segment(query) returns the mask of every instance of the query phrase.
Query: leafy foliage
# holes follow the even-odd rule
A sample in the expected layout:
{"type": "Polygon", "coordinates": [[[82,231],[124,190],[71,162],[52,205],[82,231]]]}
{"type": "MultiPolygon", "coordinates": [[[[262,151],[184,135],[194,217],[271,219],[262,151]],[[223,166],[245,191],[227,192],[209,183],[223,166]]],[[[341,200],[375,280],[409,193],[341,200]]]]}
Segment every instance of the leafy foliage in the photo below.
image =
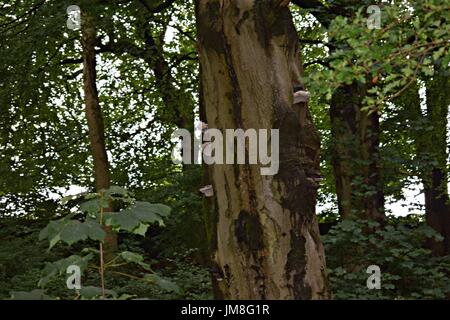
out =
{"type": "MultiPolygon", "coordinates": [[[[110,225],[117,229],[145,236],[145,231],[149,224],[157,223],[163,226],[163,219],[169,216],[170,208],[164,205],[138,201],[134,201],[131,194],[124,189],[116,186],[96,194],[86,193],[79,195],[85,199],[89,199],[88,204],[83,203],[79,206],[85,217],[83,222],[74,219],[75,211],[58,220],[50,222],[39,234],[39,240],[47,239],[50,244],[49,251],[60,241],[66,242],[69,246],[77,242],[89,239],[96,241],[103,242],[105,236],[104,225],[110,225]],[[104,211],[114,200],[130,205],[118,213],[108,213],[108,217],[104,211]],[[141,224],[145,228],[138,228],[141,224]]],[[[78,266],[82,272],[87,270],[89,262],[94,258],[94,253],[100,255],[103,262],[102,245],[99,250],[87,247],[82,250],[83,256],[75,255],[47,264],[44,270],[45,276],[39,280],[39,287],[45,287],[54,276],[63,276],[69,266],[74,265],[78,266]]],[[[107,268],[113,268],[118,265],[112,264],[118,259],[122,260],[124,264],[133,263],[138,265],[148,271],[152,272],[151,266],[144,262],[144,258],[141,254],[128,251],[117,253],[117,256],[105,265],[101,264],[98,268],[102,277],[107,268]]],[[[179,287],[155,273],[144,275],[143,280],[160,286],[165,290],[177,292],[179,287]]],[[[93,298],[100,295],[97,287],[83,287],[78,294],[84,298],[93,298]]],[[[103,286],[100,291],[102,297],[110,296],[117,299],[117,295],[112,291],[107,292],[103,286]]],[[[73,196],[63,201],[66,202],[77,198],[79,196],[73,196]]],[[[12,297],[24,297],[16,294],[12,297]]]]}
{"type": "Polygon", "coordinates": [[[434,230],[422,223],[418,225],[398,221],[394,219],[387,226],[380,226],[377,222],[361,220],[344,220],[334,227],[324,238],[324,244],[327,257],[327,265],[333,293],[336,299],[445,299],[450,293],[450,261],[446,258],[434,258],[428,249],[423,248],[424,241],[429,238],[442,239],[434,230]],[[381,289],[368,290],[366,283],[368,276],[366,269],[371,265],[378,265],[381,270],[381,289]]]}

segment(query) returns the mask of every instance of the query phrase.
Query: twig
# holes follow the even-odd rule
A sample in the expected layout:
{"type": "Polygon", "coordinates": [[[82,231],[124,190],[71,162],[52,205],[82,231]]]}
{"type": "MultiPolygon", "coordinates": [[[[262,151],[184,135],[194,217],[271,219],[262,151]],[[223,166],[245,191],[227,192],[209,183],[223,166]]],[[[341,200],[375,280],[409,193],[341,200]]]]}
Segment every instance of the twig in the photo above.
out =
{"type": "MultiPolygon", "coordinates": [[[[100,242],[100,248],[99,246],[100,254],[100,271],[99,269],[101,279],[101,283],[102,297],[105,298],[105,292],[104,273],[104,265],[103,246],[103,242],[100,242]]],[[[101,206],[100,211],[100,225],[103,225],[103,206],[101,206]]],[[[103,193],[100,193],[101,200],[103,200],[103,193]]]]}

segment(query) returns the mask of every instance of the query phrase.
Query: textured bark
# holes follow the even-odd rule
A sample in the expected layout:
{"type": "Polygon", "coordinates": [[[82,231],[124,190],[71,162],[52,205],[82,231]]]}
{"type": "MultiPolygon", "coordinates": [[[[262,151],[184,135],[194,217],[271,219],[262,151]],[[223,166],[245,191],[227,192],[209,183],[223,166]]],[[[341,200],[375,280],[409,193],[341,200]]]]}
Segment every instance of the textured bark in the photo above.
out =
{"type": "Polygon", "coordinates": [[[306,102],[293,105],[293,87],[301,85],[298,80],[302,72],[300,62],[297,36],[286,1],[223,0],[197,1],[198,48],[202,73],[203,98],[209,128],[226,129],[280,129],[280,166],[278,174],[271,176],[261,176],[259,165],[211,165],[209,170],[214,189],[214,213],[209,221],[213,230],[209,233],[214,241],[211,245],[217,297],[240,299],[325,299],[330,297],[326,276],[324,255],[315,214],[317,185],[314,181],[318,174],[319,166],[319,139],[312,122],[306,102]]]}
{"type": "MultiPolygon", "coordinates": [[[[98,95],[96,83],[96,62],[95,45],[97,41],[93,18],[83,13],[82,34],[83,60],[83,83],[85,106],[85,110],[88,126],[91,151],[93,157],[95,185],[97,191],[110,188],[110,177],[109,164],[106,151],[103,120],[98,95]]],[[[110,258],[112,253],[117,249],[117,235],[110,228],[105,226],[106,236],[104,240],[104,248],[106,261],[110,258]]]]}
{"type": "Polygon", "coordinates": [[[362,110],[362,101],[365,91],[363,86],[355,83],[351,85],[345,85],[337,89],[333,95],[330,107],[331,128],[333,140],[332,158],[340,218],[360,218],[374,220],[384,220],[384,196],[382,184],[379,151],[379,117],[376,111],[370,114],[362,110]]]}

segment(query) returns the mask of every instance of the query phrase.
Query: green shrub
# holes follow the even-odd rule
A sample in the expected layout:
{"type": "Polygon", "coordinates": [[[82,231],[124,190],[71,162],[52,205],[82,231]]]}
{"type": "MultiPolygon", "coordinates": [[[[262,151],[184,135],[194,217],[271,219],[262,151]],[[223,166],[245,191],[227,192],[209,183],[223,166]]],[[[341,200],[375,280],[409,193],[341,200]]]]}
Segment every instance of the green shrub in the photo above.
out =
{"type": "Polygon", "coordinates": [[[423,248],[426,238],[433,238],[442,241],[442,237],[429,227],[414,220],[410,223],[404,223],[408,220],[391,218],[386,226],[380,226],[377,222],[361,220],[344,220],[334,227],[324,238],[324,243],[331,286],[333,294],[335,299],[445,299],[450,293],[450,261],[449,257],[438,258],[432,257],[430,250],[423,248]],[[380,267],[381,273],[381,286],[380,290],[367,288],[367,280],[370,275],[366,272],[369,265],[376,265],[380,267]]]}

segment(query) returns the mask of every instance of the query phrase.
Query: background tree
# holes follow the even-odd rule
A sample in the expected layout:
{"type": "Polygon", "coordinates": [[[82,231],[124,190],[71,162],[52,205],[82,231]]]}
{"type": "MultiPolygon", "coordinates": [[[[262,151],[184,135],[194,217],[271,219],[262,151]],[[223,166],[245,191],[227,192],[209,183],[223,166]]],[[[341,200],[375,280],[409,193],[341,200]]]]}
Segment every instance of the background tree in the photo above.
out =
{"type": "Polygon", "coordinates": [[[435,255],[441,255],[448,254],[448,243],[449,235],[447,230],[449,213],[447,166],[448,157],[447,148],[447,120],[449,100],[445,89],[449,86],[448,76],[444,70],[437,68],[433,76],[413,85],[401,96],[395,102],[407,118],[403,119],[409,124],[406,130],[413,139],[415,150],[414,162],[415,166],[411,173],[416,175],[421,179],[423,187],[426,222],[443,237],[444,241],[430,241],[429,245],[435,255]],[[425,93],[422,100],[419,93],[421,83],[425,93]]]}

